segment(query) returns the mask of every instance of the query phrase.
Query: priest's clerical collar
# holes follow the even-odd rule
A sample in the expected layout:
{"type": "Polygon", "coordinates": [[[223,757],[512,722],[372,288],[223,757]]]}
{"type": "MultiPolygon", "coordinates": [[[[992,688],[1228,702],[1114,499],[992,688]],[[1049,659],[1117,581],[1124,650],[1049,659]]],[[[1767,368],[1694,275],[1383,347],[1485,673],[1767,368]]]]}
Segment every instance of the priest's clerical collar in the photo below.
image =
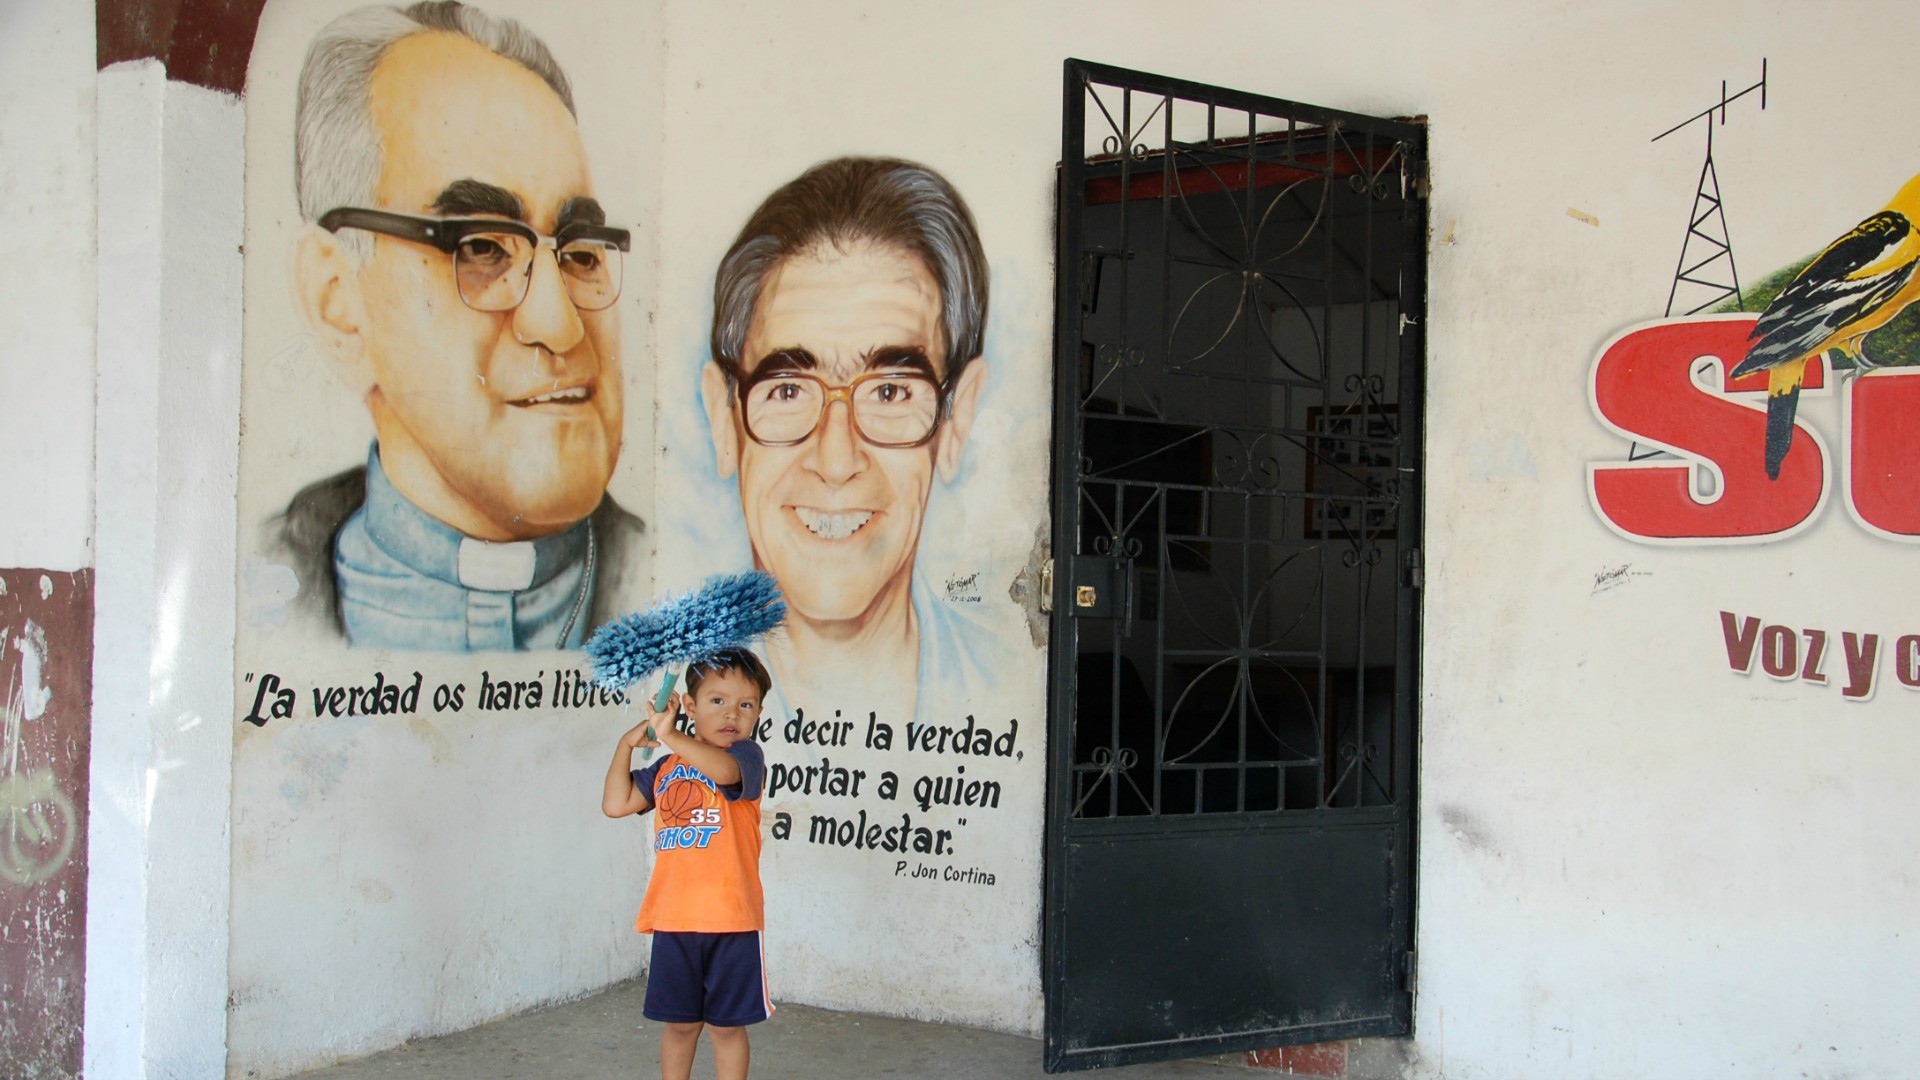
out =
{"type": "Polygon", "coordinates": [[[498,543],[470,538],[421,510],[401,494],[384,474],[376,447],[369,457],[364,515],[369,536],[388,554],[416,572],[470,589],[492,592],[518,592],[541,585],[580,560],[586,551],[588,523],[585,519],[559,533],[533,540],[498,543]]]}

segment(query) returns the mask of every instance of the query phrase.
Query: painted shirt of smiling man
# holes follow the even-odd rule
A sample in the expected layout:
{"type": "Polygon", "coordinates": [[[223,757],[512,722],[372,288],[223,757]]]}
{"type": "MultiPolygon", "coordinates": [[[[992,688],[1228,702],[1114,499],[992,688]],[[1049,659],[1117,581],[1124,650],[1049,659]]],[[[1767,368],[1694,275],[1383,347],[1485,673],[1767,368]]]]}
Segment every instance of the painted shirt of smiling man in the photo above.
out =
{"type": "Polygon", "coordinates": [[[296,300],[333,367],[371,413],[375,439],[366,465],[307,487],[271,525],[270,549],[291,563],[301,582],[298,606],[361,647],[470,651],[575,647],[596,624],[635,605],[624,586],[643,577],[640,522],[605,495],[621,447],[623,410],[618,310],[627,231],[609,227],[596,199],[566,77],[542,42],[521,26],[455,2],[358,9],[333,21],[314,39],[301,72],[295,166],[304,229],[295,250],[296,300]]]}
{"type": "Polygon", "coordinates": [[[957,192],[938,173],[907,161],[844,157],[817,165],[770,195],[748,221],[717,270],[710,361],[702,372],[702,393],[722,477],[736,476],[755,564],[777,578],[790,609],[786,633],[766,646],[788,702],[812,708],[872,709],[885,718],[912,719],[917,705],[981,674],[991,647],[969,617],[914,583],[915,558],[935,477],[953,482],[988,371],[983,354],[989,274],[973,218],[957,192]]]}

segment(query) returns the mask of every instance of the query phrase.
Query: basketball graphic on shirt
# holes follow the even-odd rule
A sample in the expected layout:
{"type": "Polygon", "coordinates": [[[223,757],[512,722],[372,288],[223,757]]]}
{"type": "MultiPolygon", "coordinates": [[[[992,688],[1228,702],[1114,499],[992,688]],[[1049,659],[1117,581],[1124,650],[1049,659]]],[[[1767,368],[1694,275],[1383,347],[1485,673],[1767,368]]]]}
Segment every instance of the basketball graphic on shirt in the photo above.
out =
{"type": "Polygon", "coordinates": [[[693,810],[703,808],[710,794],[702,785],[683,780],[670,783],[660,797],[657,808],[661,828],[684,826],[691,823],[693,810]]]}

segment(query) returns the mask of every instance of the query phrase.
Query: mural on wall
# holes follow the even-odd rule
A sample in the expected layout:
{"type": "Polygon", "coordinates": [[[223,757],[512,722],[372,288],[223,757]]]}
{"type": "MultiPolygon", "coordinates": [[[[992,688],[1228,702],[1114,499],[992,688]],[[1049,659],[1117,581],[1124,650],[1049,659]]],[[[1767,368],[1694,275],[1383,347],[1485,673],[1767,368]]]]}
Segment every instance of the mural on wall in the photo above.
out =
{"type": "MultiPolygon", "coordinates": [[[[941,171],[920,162],[871,155],[820,160],[765,192],[718,257],[695,386],[701,412],[679,426],[714,452],[679,458],[693,513],[674,526],[696,538],[708,569],[732,570],[720,553],[773,574],[789,606],[788,625],[764,645],[775,684],[755,736],[766,749],[768,944],[774,989],[805,1001],[936,1014],[944,1007],[1013,1027],[1029,1026],[1034,963],[1024,934],[979,934],[982,919],[1026,927],[1038,918],[1042,727],[1022,700],[1036,691],[1009,683],[1038,664],[1020,581],[1045,503],[987,489],[1023,439],[1044,450],[1048,401],[1025,385],[1035,372],[1015,372],[1007,390],[991,342],[988,256],[967,199],[941,171]],[[907,939],[954,942],[946,958],[892,946],[907,939]],[[994,560],[991,536],[1017,541],[1022,561],[994,560]]],[[[1042,479],[1044,456],[1022,459],[1042,479]]]]}
{"type": "Polygon", "coordinates": [[[621,457],[627,415],[619,307],[631,230],[613,225],[593,181],[569,78],[543,41],[522,25],[454,2],[360,8],[333,19],[311,41],[300,69],[292,133],[298,225],[288,230],[291,306],[300,320],[290,344],[249,363],[243,427],[243,519],[262,526],[243,542],[241,720],[254,725],[298,717],[385,715],[613,704],[564,662],[534,673],[429,663],[372,666],[323,659],[341,646],[359,653],[486,653],[574,649],[599,625],[638,605],[650,582],[644,522],[608,490],[621,457]],[[315,481],[319,444],[344,448],[358,461],[315,481]],[[314,401],[316,371],[327,372],[333,395],[314,401]],[[293,477],[300,485],[284,500],[265,492],[293,477]]]}
{"type": "Polygon", "coordinates": [[[753,562],[778,580],[792,612],[787,632],[769,645],[774,672],[789,701],[859,705],[897,719],[916,718],[923,684],[930,700],[986,679],[993,645],[965,607],[940,603],[914,571],[925,515],[937,478],[953,482],[989,368],[983,354],[988,304],[988,267],[971,214],[957,192],[937,173],[911,162],[844,157],[816,166],[772,193],[745,225],[716,272],[711,352],[700,382],[720,476],[736,480],[753,562]]]}
{"type": "MultiPolygon", "coordinates": [[[[363,463],[303,487],[270,522],[262,552],[269,566],[293,571],[292,614],[360,648],[463,652],[570,648],[633,603],[627,585],[645,577],[642,521],[606,493],[622,446],[624,407],[618,301],[630,231],[612,226],[594,190],[567,77],[545,45],[522,27],[458,5],[419,4],[405,10],[369,7],[336,19],[313,41],[301,76],[294,156],[302,229],[293,254],[296,304],[325,363],[364,408],[374,433],[363,463]]],[[[310,422],[336,426],[347,418],[316,408],[310,422]]],[[[298,432],[249,432],[261,441],[298,438],[298,432]]]]}
{"type": "Polygon", "coordinates": [[[524,0],[364,6],[364,0],[270,2],[248,67],[244,345],[241,368],[232,822],[231,1060],[266,1074],[367,1049],[365,1032],[445,1030],[581,990],[638,955],[595,936],[638,896],[609,886],[582,897],[580,883],[613,863],[615,838],[597,836],[578,771],[601,756],[597,722],[621,723],[625,697],[590,685],[576,648],[601,624],[643,605],[652,590],[651,352],[629,340],[648,315],[651,252],[643,241],[656,209],[645,149],[630,134],[649,121],[647,83],[615,40],[650,26],[612,3],[556,10],[524,0]]]}
{"type": "Polygon", "coordinates": [[[0,1073],[9,1076],[78,1076],[81,1062],[87,874],[85,844],[90,750],[93,595],[93,571],[0,570],[0,719],[4,719],[4,744],[0,746],[0,1000],[0,1073]]]}
{"type": "MultiPolygon", "coordinates": [[[[1920,306],[1919,175],[1903,182],[1887,203],[1838,237],[1807,237],[1822,247],[1745,289],[1740,285],[1714,163],[1711,132],[1732,102],[1757,91],[1765,108],[1764,62],[1761,82],[1719,102],[1657,138],[1704,120],[1709,148],[1668,306],[1686,289],[1707,298],[1685,314],[1631,328],[1603,345],[1593,364],[1588,385],[1590,404],[1603,426],[1631,441],[1626,461],[1592,463],[1587,471],[1591,506],[1610,530],[1637,543],[1699,545],[1774,543],[1799,534],[1821,519],[1835,479],[1851,519],[1875,537],[1908,544],[1920,540],[1920,306]],[[1830,467],[1827,439],[1801,415],[1801,398],[1838,398],[1841,439],[1839,468],[1830,467]]],[[[1717,612],[1729,669],[1744,675],[1759,669],[1775,680],[1839,686],[1845,701],[1870,701],[1881,669],[1881,633],[1789,627],[1745,613],[1717,612]]],[[[1920,690],[1920,633],[1888,634],[1887,664],[1898,684],[1920,690]]]]}
{"type": "Polygon", "coordinates": [[[962,854],[955,833],[969,807],[988,813],[1000,808],[1004,779],[995,760],[1020,758],[1018,718],[952,720],[990,687],[1001,646],[972,604],[938,591],[915,570],[929,503],[955,481],[989,372],[985,351],[990,274],[976,224],[963,198],[941,174],[916,162],[846,156],[816,165],[771,193],[744,225],[716,271],[710,352],[699,381],[719,478],[734,481],[753,563],[777,579],[789,606],[788,625],[766,643],[776,687],[758,736],[799,752],[769,766],[768,799],[824,798],[831,813],[774,813],[773,837],[896,856],[894,874],[993,884],[992,869],[923,864],[906,856],[962,854]],[[889,754],[896,749],[950,757],[954,764],[915,772],[889,754]]]}
{"type": "MultiPolygon", "coordinates": [[[[1012,275],[1026,338],[989,326],[987,246],[962,190],[938,168],[860,156],[772,172],[701,157],[712,190],[741,200],[724,213],[657,216],[642,85],[596,114],[584,86],[627,87],[604,63],[562,74],[555,55],[600,56],[586,16],[544,24],[553,52],[528,27],[468,7],[433,4],[322,13],[301,4],[268,11],[262,38],[283,69],[250,68],[247,334],[240,457],[241,601],[235,670],[234,855],[234,1060],[269,1063],[296,1043],[334,1052],[330,1031],[290,1029],[358,975],[368,949],[401,948],[397,983],[426,988],[385,1010],[420,1028],[467,1022],[502,994],[501,964],[540,959],[528,986],[565,967],[572,986],[644,963],[644,938],[603,946],[641,892],[607,889],[587,903],[546,894],[606,866],[644,880],[640,828],[606,827],[578,787],[576,758],[604,771],[602,736],[635,723],[627,697],[592,686],[577,647],[600,625],[711,574],[761,566],[776,577],[791,608],[789,627],[763,650],[776,682],[754,736],[766,749],[768,943],[774,992],[801,1001],[944,1016],[1019,1030],[1037,1028],[1044,628],[1034,604],[1044,543],[1048,387],[1047,288],[1012,275]],[[521,881],[543,903],[502,924],[495,879],[521,881]],[[621,347],[621,314],[635,338],[673,340],[673,364],[621,347]],[[715,231],[665,257],[652,233],[715,231]],[[278,931],[289,911],[320,930],[294,940],[278,931]],[[316,850],[338,863],[316,888],[308,868],[316,850]],[[256,145],[296,167],[279,184],[256,145]],[[1009,375],[998,365],[1009,339],[1025,360],[1009,375]],[[898,950],[904,940],[952,941],[949,950],[898,950]],[[659,283],[641,267],[687,266],[659,283]]],[[[495,0],[499,10],[544,19],[526,0],[495,0]]]]}

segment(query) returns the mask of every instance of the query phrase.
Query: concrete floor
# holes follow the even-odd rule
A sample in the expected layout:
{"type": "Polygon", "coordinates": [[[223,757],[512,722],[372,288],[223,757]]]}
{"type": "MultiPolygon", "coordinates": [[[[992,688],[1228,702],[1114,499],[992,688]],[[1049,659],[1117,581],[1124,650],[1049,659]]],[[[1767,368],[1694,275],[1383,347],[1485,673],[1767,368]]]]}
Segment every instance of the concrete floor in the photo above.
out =
{"type": "MultiPolygon", "coordinates": [[[[440,1038],[419,1040],[373,1056],[300,1074],[303,1080],[387,1080],[460,1077],[464,1080],[601,1080],[658,1076],[657,1025],[641,1017],[644,983],[634,980],[580,1001],[527,1013],[440,1038]]],[[[910,1080],[960,1078],[1019,1080],[1044,1076],[1040,1041],[980,1030],[780,1004],[773,1020],[752,1027],[752,1076],[769,1080],[910,1080]]],[[[1231,1080],[1243,1058],[1237,1057],[1142,1065],[1100,1072],[1127,1080],[1231,1080]]],[[[713,1077],[710,1046],[703,1040],[693,1077],[713,1077]]],[[[1283,1075],[1260,1070],[1243,1075],[1283,1075]]]]}

